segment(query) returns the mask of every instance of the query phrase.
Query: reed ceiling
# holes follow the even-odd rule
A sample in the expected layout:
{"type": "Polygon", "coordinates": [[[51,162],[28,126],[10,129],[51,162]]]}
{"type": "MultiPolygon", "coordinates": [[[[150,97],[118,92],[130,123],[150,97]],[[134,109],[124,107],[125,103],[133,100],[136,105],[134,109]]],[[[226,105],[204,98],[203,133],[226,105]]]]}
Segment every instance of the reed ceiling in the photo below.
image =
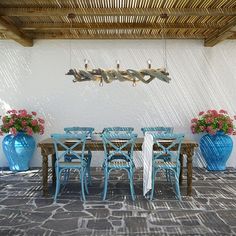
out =
{"type": "Polygon", "coordinates": [[[59,0],[0,0],[0,39],[12,39],[25,46],[33,46],[33,39],[157,39],[161,38],[180,39],[203,39],[205,46],[213,46],[226,39],[236,39],[236,0],[71,0],[67,1],[59,0]],[[67,18],[70,13],[74,13],[73,17],[67,18]],[[160,17],[164,14],[167,14],[168,18],[160,17]]]}

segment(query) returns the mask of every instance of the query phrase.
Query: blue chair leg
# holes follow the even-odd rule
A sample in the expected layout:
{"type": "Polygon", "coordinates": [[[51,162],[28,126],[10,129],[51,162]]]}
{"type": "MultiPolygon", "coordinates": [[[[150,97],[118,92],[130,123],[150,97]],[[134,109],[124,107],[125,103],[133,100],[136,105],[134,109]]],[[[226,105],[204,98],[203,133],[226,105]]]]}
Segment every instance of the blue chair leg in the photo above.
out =
{"type": "MultiPolygon", "coordinates": [[[[88,187],[88,181],[86,176],[87,172],[85,172],[84,179],[85,188],[86,194],[89,194],[88,187]]],[[[86,168],[86,170],[87,170],[87,169],[86,168]]]]}
{"type": "Polygon", "coordinates": [[[169,182],[169,175],[168,170],[165,170],[165,173],[167,181],[169,182]]]}
{"type": "Polygon", "coordinates": [[[108,170],[104,168],[104,185],[103,196],[103,200],[107,199],[106,198],[107,193],[108,181],[108,170]]]}
{"type": "Polygon", "coordinates": [[[171,183],[171,171],[169,170],[165,170],[166,177],[167,181],[171,183]]]}
{"type": "Polygon", "coordinates": [[[179,183],[179,176],[177,172],[175,172],[175,188],[177,197],[181,202],[181,197],[179,183]]]}
{"type": "Polygon", "coordinates": [[[135,194],[133,182],[133,172],[131,169],[128,173],[130,182],[130,189],[131,195],[133,202],[135,199],[135,194]]]}
{"type": "Polygon", "coordinates": [[[70,174],[70,170],[68,169],[67,168],[64,172],[64,177],[63,184],[65,185],[68,181],[70,174]]]}
{"type": "MultiPolygon", "coordinates": [[[[63,184],[65,185],[68,181],[70,174],[70,169],[65,169],[64,172],[64,177],[63,184]]],[[[67,158],[69,157],[65,158],[65,162],[71,162],[71,158],[67,158]]]]}
{"type": "Polygon", "coordinates": [[[88,154],[89,153],[87,168],[88,180],[89,185],[92,185],[92,183],[90,171],[90,167],[91,163],[92,155],[91,151],[89,150],[88,154]]]}
{"type": "Polygon", "coordinates": [[[84,187],[84,175],[86,174],[84,174],[86,170],[83,168],[81,168],[80,171],[81,186],[82,200],[85,201],[86,201],[84,187]]]}
{"type": "Polygon", "coordinates": [[[150,200],[154,199],[153,198],[154,193],[155,181],[155,170],[156,169],[152,168],[152,187],[150,196],[150,200]]]}
{"type": "Polygon", "coordinates": [[[56,204],[57,197],[60,190],[60,182],[61,174],[63,170],[59,170],[59,172],[56,172],[57,176],[56,177],[56,188],[54,197],[54,201],[56,204]]]}

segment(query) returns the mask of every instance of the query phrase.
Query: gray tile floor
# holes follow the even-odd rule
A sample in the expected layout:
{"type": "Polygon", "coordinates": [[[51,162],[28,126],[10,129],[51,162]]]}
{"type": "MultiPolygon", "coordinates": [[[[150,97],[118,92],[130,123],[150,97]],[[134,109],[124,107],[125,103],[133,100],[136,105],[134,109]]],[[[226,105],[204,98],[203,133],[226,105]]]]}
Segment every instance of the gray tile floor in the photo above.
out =
{"type": "Polygon", "coordinates": [[[170,235],[236,235],[236,169],[229,169],[223,172],[208,172],[203,169],[194,169],[193,193],[193,197],[186,197],[186,193],[185,189],[186,181],[181,189],[183,198],[181,202],[175,199],[175,195],[171,186],[161,178],[156,179],[158,182],[155,200],[150,202],[142,197],[142,174],[141,170],[136,170],[135,177],[135,188],[137,196],[137,200],[132,203],[129,193],[129,184],[125,172],[115,172],[111,175],[107,202],[100,200],[102,188],[102,174],[101,169],[97,168],[92,170],[93,180],[93,185],[89,187],[90,193],[85,203],[80,201],[80,186],[76,173],[73,173],[70,183],[62,189],[62,193],[57,204],[53,204],[52,197],[46,198],[42,197],[41,181],[41,172],[37,169],[26,172],[14,173],[7,171],[0,171],[0,235],[33,235],[43,235],[47,236],[60,235],[170,235]]]}

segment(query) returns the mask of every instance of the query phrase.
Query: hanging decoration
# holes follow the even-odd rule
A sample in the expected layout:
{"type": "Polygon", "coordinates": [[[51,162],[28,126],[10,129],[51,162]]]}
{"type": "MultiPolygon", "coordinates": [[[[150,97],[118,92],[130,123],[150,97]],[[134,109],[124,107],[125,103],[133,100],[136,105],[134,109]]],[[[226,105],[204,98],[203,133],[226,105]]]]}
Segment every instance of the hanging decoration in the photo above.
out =
{"type": "MultiPolygon", "coordinates": [[[[120,63],[118,59],[116,62],[116,69],[107,69],[107,70],[100,68],[88,70],[88,64],[89,62],[86,58],[84,61],[84,69],[80,69],[78,70],[74,69],[70,69],[65,75],[71,75],[74,77],[73,82],[96,81],[98,81],[100,86],[103,86],[104,83],[110,83],[114,81],[118,81],[122,82],[127,81],[131,82],[134,88],[138,82],[142,82],[146,84],[150,83],[152,80],[157,79],[169,83],[171,79],[167,70],[166,46],[166,41],[164,38],[164,34],[165,32],[163,28],[162,33],[162,39],[164,39],[163,57],[164,59],[164,69],[155,69],[151,68],[151,62],[150,58],[147,62],[148,64],[148,69],[143,69],[139,71],[132,69],[120,70],[120,63]]],[[[68,16],[68,18],[71,22],[71,30],[75,15],[71,13],[68,16]]],[[[168,15],[162,14],[160,17],[166,20],[168,15]]],[[[71,65],[71,43],[70,45],[70,67],[71,65]]]]}
{"type": "Polygon", "coordinates": [[[152,80],[157,79],[169,83],[171,79],[168,77],[169,73],[164,70],[160,69],[152,69],[151,66],[151,62],[152,61],[148,60],[148,69],[144,69],[139,71],[131,69],[124,70],[120,70],[120,65],[118,61],[117,65],[117,69],[113,69],[105,70],[100,68],[96,69],[88,70],[88,60],[85,59],[85,69],[83,70],[70,69],[68,73],[65,75],[73,75],[74,77],[73,82],[96,81],[98,81],[100,86],[103,86],[103,83],[111,83],[111,82],[116,80],[122,82],[127,81],[132,82],[133,86],[136,86],[137,82],[142,82],[146,84],[150,83],[152,80]]]}

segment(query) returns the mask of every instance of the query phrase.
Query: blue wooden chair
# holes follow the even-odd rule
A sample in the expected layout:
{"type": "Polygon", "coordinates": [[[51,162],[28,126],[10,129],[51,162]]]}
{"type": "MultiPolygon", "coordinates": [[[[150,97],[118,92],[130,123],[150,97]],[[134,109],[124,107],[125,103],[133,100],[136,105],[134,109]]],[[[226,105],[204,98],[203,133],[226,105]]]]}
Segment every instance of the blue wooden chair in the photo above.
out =
{"type": "Polygon", "coordinates": [[[113,134],[125,133],[123,134],[127,133],[128,134],[133,132],[134,130],[134,128],[132,127],[107,127],[103,129],[103,133],[106,132],[115,133],[113,134]]]}
{"type": "Polygon", "coordinates": [[[161,134],[166,133],[173,133],[174,128],[172,127],[160,127],[156,126],[158,127],[145,127],[141,128],[141,130],[143,133],[144,136],[146,132],[157,133],[161,134]]]}
{"type": "Polygon", "coordinates": [[[106,200],[108,182],[109,174],[112,170],[119,170],[123,169],[127,171],[130,183],[130,188],[132,199],[133,200],[135,200],[135,195],[133,183],[134,166],[133,157],[133,150],[135,142],[137,138],[137,134],[131,133],[127,133],[123,134],[117,133],[104,132],[101,136],[103,141],[104,149],[104,161],[103,165],[104,175],[104,181],[103,200],[106,200]]]}
{"type": "Polygon", "coordinates": [[[179,185],[180,165],[179,156],[180,158],[180,150],[182,142],[184,138],[184,134],[151,134],[153,135],[154,143],[154,148],[156,144],[159,149],[159,150],[153,152],[152,167],[152,189],[150,198],[152,201],[153,197],[154,191],[155,178],[156,174],[162,170],[166,171],[166,170],[170,172],[171,174],[170,178],[171,177],[173,176],[175,181],[175,187],[176,195],[179,200],[181,200],[181,197],[179,185]],[[164,158],[166,157],[167,159],[164,158]]]}
{"type": "Polygon", "coordinates": [[[87,159],[84,158],[85,145],[86,141],[86,134],[52,134],[51,137],[53,140],[55,150],[56,158],[55,168],[56,176],[56,189],[54,198],[54,202],[56,202],[58,194],[60,190],[60,187],[62,174],[66,172],[67,170],[76,169],[80,171],[81,189],[82,195],[82,199],[86,201],[84,188],[87,189],[87,182],[86,178],[87,168],[87,159]],[[74,156],[77,158],[73,160],[75,161],[69,161],[71,162],[66,161],[66,157],[68,157],[69,156],[74,156]]]}
{"type": "MultiPolygon", "coordinates": [[[[93,131],[94,133],[94,128],[90,127],[66,127],[65,129],[64,127],[64,131],[69,134],[78,134],[85,133],[87,137],[87,139],[91,139],[92,137],[93,131]]],[[[90,185],[92,184],[90,170],[91,161],[92,157],[92,153],[91,150],[88,149],[87,152],[84,153],[84,157],[88,160],[87,163],[87,168],[88,182],[90,185]]],[[[65,156],[65,160],[69,162],[70,161],[77,157],[75,156],[65,156]]],[[[69,177],[69,169],[66,176],[65,174],[65,182],[69,177]]]]}

